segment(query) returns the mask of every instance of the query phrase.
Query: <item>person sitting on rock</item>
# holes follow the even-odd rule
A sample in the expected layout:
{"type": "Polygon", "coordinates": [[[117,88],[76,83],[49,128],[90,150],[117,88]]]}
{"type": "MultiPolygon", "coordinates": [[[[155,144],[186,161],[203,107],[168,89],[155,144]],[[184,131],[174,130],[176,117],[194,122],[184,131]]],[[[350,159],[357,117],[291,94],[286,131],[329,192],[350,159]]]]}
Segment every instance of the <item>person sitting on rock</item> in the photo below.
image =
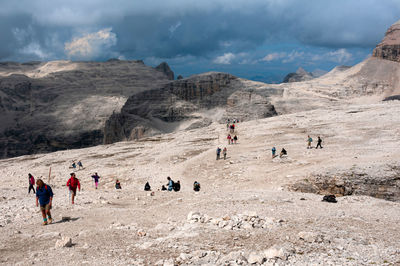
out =
{"type": "Polygon", "coordinates": [[[287,152],[283,147],[280,154],[281,159],[283,156],[287,156],[287,152]]]}
{"type": "Polygon", "coordinates": [[[173,190],[176,192],[180,191],[181,187],[179,179],[175,184],[174,182],[174,186],[173,190]]]}
{"type": "Polygon", "coordinates": [[[151,191],[151,185],[150,187],[149,182],[146,182],[145,187],[144,185],[144,190],[147,191],[151,191]]]}
{"type": "Polygon", "coordinates": [[[79,170],[84,168],[83,167],[83,166],[81,161],[78,161],[78,164],[79,170]]]}
{"type": "Polygon", "coordinates": [[[168,181],[167,185],[168,187],[168,191],[172,191],[174,186],[174,182],[168,175],[167,179],[168,181]]]}
{"type": "Polygon", "coordinates": [[[199,184],[196,180],[193,185],[193,190],[197,192],[200,191],[200,182],[199,184]]]}
{"type": "Polygon", "coordinates": [[[122,189],[121,185],[119,180],[117,178],[116,182],[115,187],[117,189],[122,189]]]}
{"type": "Polygon", "coordinates": [[[163,184],[161,190],[164,191],[168,190],[167,189],[163,184]]]}

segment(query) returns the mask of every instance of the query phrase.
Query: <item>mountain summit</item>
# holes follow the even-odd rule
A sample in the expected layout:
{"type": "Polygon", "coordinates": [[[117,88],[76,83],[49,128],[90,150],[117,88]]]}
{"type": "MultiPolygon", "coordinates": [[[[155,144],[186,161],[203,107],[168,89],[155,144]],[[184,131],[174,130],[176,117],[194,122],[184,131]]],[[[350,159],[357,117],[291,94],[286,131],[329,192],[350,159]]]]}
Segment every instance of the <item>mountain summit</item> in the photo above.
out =
{"type": "Polygon", "coordinates": [[[400,62],[400,20],[399,20],[390,27],[387,31],[384,38],[381,43],[377,45],[373,52],[373,57],[399,62],[400,62]]]}

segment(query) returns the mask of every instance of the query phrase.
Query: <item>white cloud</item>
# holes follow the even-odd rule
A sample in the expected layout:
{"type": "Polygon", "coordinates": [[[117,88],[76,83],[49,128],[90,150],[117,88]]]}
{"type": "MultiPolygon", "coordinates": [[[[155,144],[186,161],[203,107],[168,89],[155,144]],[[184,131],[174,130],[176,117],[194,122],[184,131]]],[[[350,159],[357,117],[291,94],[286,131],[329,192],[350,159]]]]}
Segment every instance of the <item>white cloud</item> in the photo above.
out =
{"type": "Polygon", "coordinates": [[[352,59],[353,55],[345,49],[343,48],[335,51],[331,51],[323,54],[318,54],[311,56],[311,60],[314,61],[329,61],[338,63],[342,64],[348,62],[352,59]]]}
{"type": "Polygon", "coordinates": [[[328,53],[329,58],[333,61],[339,63],[344,63],[350,61],[352,58],[352,54],[350,53],[345,49],[339,49],[339,50],[331,52],[328,53]]]}
{"type": "Polygon", "coordinates": [[[234,59],[236,58],[235,54],[231,53],[225,53],[224,55],[216,57],[213,61],[213,63],[218,64],[231,64],[234,59]]]}
{"type": "Polygon", "coordinates": [[[286,53],[282,52],[280,53],[274,53],[268,54],[263,58],[260,60],[263,61],[269,62],[273,61],[286,57],[286,53]]]}
{"type": "Polygon", "coordinates": [[[169,31],[171,35],[182,25],[181,21],[179,21],[174,25],[170,26],[169,31]]]}
{"type": "Polygon", "coordinates": [[[20,50],[21,53],[27,55],[32,55],[42,60],[45,59],[46,59],[50,56],[45,52],[44,52],[41,46],[36,42],[33,42],[29,44],[21,49],[20,50]]]}
{"type": "Polygon", "coordinates": [[[112,28],[106,28],[96,32],[87,34],[79,38],[75,38],[70,42],[65,43],[64,48],[65,52],[68,57],[76,59],[90,59],[95,58],[101,56],[105,54],[110,54],[109,49],[116,44],[117,40],[116,34],[112,32],[112,28]]]}
{"type": "Polygon", "coordinates": [[[283,63],[287,63],[292,62],[296,60],[304,57],[305,53],[301,51],[302,52],[296,51],[292,51],[292,52],[288,54],[284,60],[282,60],[283,63]]]}

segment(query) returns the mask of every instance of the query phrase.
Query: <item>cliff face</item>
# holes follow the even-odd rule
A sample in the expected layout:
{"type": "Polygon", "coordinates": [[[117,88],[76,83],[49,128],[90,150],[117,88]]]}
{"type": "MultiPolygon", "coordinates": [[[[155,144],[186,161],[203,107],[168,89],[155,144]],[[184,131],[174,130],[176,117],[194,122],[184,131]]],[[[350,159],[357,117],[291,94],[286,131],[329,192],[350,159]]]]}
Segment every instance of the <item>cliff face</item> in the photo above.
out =
{"type": "Polygon", "coordinates": [[[373,53],[373,57],[399,62],[400,62],[400,21],[399,21],[394,24],[388,29],[382,42],[374,49],[373,53]]]}
{"type": "Polygon", "coordinates": [[[136,94],[130,97],[119,114],[114,114],[106,123],[104,132],[105,136],[105,144],[123,140],[130,140],[161,133],[168,133],[178,128],[185,129],[192,129],[196,127],[206,126],[213,121],[223,122],[230,118],[236,118],[240,120],[250,120],[272,116],[277,114],[273,106],[266,97],[243,88],[239,79],[231,75],[223,73],[207,73],[175,81],[167,84],[162,88],[136,94]]]}
{"type": "Polygon", "coordinates": [[[106,62],[71,62],[67,61],[41,62],[34,62],[22,64],[14,63],[0,63],[0,117],[2,122],[0,126],[0,158],[12,157],[27,154],[65,149],[79,148],[102,144],[104,137],[103,132],[105,121],[115,112],[119,112],[130,95],[159,87],[169,82],[164,74],[138,61],[130,61],[110,60],[106,62]]]}

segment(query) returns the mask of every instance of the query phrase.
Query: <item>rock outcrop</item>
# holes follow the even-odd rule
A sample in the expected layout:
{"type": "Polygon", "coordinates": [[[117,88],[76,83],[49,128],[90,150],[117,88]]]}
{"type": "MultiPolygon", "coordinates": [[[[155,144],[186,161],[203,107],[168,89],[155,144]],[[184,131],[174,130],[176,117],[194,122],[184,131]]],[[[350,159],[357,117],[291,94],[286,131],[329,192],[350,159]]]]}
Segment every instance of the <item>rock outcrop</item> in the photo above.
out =
{"type": "Polygon", "coordinates": [[[140,61],[123,61],[114,59],[106,62],[75,62],[65,61],[17,63],[0,63],[0,118],[2,122],[0,126],[0,158],[12,157],[21,155],[66,149],[87,147],[103,143],[103,130],[105,122],[114,112],[119,112],[129,96],[139,92],[160,87],[169,82],[166,76],[153,68],[146,66],[140,61]]]}
{"type": "Polygon", "coordinates": [[[400,190],[398,189],[400,186],[400,168],[396,165],[388,165],[384,167],[376,167],[383,170],[379,172],[367,171],[358,169],[340,172],[333,174],[319,174],[300,181],[290,186],[291,190],[309,193],[317,193],[322,195],[329,194],[334,194],[338,196],[361,195],[366,195],[382,199],[393,201],[400,201],[400,190]]]}
{"type": "Polygon", "coordinates": [[[394,24],[388,29],[382,42],[381,43],[377,45],[373,52],[373,57],[381,58],[382,59],[389,60],[397,62],[400,62],[400,21],[399,21],[394,24]]]}
{"type": "Polygon", "coordinates": [[[313,74],[306,71],[302,68],[300,67],[296,72],[292,73],[290,73],[284,78],[283,83],[299,82],[304,81],[310,80],[314,78],[313,74]]]}
{"type": "Polygon", "coordinates": [[[161,133],[168,133],[178,129],[191,129],[196,127],[209,125],[213,121],[224,122],[228,118],[234,117],[242,121],[268,117],[277,114],[273,105],[269,102],[268,97],[250,89],[243,89],[240,79],[229,74],[212,72],[194,76],[169,83],[161,88],[143,92],[130,97],[119,114],[115,114],[107,121],[104,132],[105,136],[105,143],[112,143],[118,141],[136,139],[161,133]],[[211,115],[207,114],[207,110],[214,110],[211,115]]]}
{"type": "Polygon", "coordinates": [[[154,68],[157,70],[163,73],[167,76],[169,80],[174,80],[174,72],[170,69],[169,65],[165,62],[160,63],[157,67],[154,68]]]}

